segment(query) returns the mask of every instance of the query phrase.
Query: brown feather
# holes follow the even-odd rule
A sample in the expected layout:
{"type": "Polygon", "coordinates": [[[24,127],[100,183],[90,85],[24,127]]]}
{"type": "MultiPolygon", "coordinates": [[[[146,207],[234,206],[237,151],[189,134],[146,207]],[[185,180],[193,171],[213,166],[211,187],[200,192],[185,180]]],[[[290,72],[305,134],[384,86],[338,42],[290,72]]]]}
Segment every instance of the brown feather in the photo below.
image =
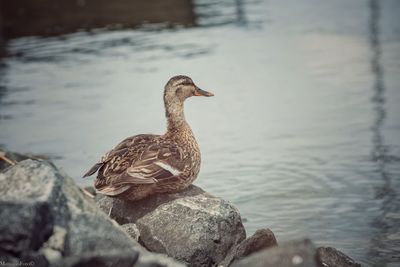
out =
{"type": "Polygon", "coordinates": [[[82,178],[83,178],[93,175],[94,173],[98,171],[98,169],[102,167],[103,165],[103,163],[96,163],[88,172],[84,174],[82,178]]]}

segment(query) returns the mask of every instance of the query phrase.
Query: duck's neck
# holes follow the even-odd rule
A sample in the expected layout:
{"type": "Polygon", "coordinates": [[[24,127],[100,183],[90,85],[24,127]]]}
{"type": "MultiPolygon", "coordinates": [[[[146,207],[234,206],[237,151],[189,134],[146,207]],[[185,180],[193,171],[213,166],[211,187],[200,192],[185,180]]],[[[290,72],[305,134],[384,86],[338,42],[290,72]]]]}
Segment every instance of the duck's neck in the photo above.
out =
{"type": "Polygon", "coordinates": [[[190,127],[186,121],[184,114],[184,110],[183,103],[181,102],[174,102],[165,106],[166,110],[167,126],[167,135],[172,135],[176,136],[178,133],[188,131],[192,132],[191,131],[190,127]]]}
{"type": "Polygon", "coordinates": [[[167,130],[170,131],[174,130],[178,130],[187,125],[184,114],[184,110],[183,103],[181,102],[175,101],[177,102],[167,103],[165,106],[166,115],[167,121],[167,130]]]}

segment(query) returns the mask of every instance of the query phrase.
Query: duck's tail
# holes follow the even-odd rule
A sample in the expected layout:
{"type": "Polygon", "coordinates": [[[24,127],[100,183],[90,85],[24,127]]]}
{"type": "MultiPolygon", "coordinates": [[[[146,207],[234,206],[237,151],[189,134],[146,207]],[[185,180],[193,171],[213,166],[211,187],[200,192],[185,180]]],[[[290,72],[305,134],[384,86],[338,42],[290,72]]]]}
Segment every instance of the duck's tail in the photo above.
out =
{"type": "Polygon", "coordinates": [[[129,185],[117,186],[118,187],[111,186],[107,186],[100,188],[96,187],[96,184],[95,186],[96,188],[99,193],[102,194],[113,197],[117,196],[123,193],[129,189],[130,189],[131,186],[129,185]]]}
{"type": "Polygon", "coordinates": [[[101,163],[97,163],[92,167],[91,168],[88,172],[84,174],[82,178],[84,178],[92,175],[98,171],[100,167],[101,168],[104,164],[104,163],[99,162],[101,163]]]}

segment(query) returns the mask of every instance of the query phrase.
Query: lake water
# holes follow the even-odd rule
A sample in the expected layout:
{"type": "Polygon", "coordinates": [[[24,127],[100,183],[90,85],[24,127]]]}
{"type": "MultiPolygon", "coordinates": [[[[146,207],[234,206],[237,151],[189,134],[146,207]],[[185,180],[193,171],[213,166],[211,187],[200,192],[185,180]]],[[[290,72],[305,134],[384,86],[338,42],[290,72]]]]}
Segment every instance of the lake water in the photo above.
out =
{"type": "Polygon", "coordinates": [[[8,150],[48,155],[83,187],[93,181],[80,179],[81,175],[106,152],[127,136],[143,133],[164,133],[165,125],[162,97],[163,86],[170,77],[177,74],[188,74],[201,88],[214,92],[215,98],[190,98],[185,105],[186,117],[193,129],[202,151],[202,169],[196,184],[212,194],[225,198],[237,206],[244,219],[248,235],[260,228],[267,227],[273,230],[280,242],[309,236],[318,246],[334,246],[366,266],[400,266],[400,6],[397,0],[373,1],[356,0],[324,1],[313,0],[283,1],[278,0],[230,1],[201,0],[193,2],[194,26],[166,28],[162,25],[147,25],[134,29],[80,31],[59,36],[14,38],[7,42],[0,69],[0,145],[8,150]]]}

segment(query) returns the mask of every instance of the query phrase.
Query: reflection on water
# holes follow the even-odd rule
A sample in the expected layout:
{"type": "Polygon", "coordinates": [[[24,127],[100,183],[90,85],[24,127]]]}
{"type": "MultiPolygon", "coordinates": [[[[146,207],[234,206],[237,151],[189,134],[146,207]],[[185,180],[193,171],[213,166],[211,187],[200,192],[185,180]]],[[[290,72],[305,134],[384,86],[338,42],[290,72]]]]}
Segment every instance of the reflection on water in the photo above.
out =
{"type": "Polygon", "coordinates": [[[371,127],[372,131],[373,143],[372,160],[376,163],[377,173],[382,180],[382,185],[376,187],[375,192],[376,198],[382,201],[381,211],[378,217],[372,221],[372,226],[377,229],[377,234],[371,239],[372,244],[370,253],[372,258],[377,258],[380,260],[374,264],[377,266],[388,266],[389,264],[400,263],[400,199],[396,191],[396,186],[392,181],[393,177],[388,169],[388,165],[400,162],[398,158],[390,155],[390,148],[386,145],[382,131],[384,124],[386,115],[385,102],[386,104],[385,94],[384,71],[382,65],[382,50],[380,40],[379,24],[381,13],[381,3],[377,0],[369,0],[369,6],[370,12],[369,25],[370,43],[372,52],[371,67],[374,79],[374,94],[372,98],[372,102],[375,113],[374,125],[371,127]]]}
{"type": "MultiPolygon", "coordinates": [[[[142,133],[162,133],[165,129],[162,95],[163,84],[174,74],[190,75],[196,83],[217,95],[212,99],[189,99],[185,106],[186,116],[197,137],[203,155],[201,175],[195,183],[211,193],[232,201],[241,210],[249,234],[262,227],[270,227],[281,241],[308,236],[319,245],[337,247],[367,266],[395,266],[399,247],[400,108],[399,75],[400,50],[399,19],[400,2],[392,0],[382,2],[371,0],[367,6],[364,0],[351,1],[343,0],[323,2],[316,0],[283,1],[279,0],[223,1],[206,0],[165,2],[180,3],[185,14],[180,14],[182,27],[171,27],[142,23],[113,30],[105,27],[75,32],[79,25],[69,34],[46,37],[33,36],[7,39],[6,49],[7,55],[0,64],[0,145],[12,150],[48,155],[82,185],[92,182],[78,177],[103,154],[126,136],[142,133]]],[[[142,11],[143,16],[159,15],[156,11],[142,11]]],[[[167,24],[173,20],[162,15],[167,24]]]]}
{"type": "Polygon", "coordinates": [[[235,0],[236,4],[237,23],[238,25],[242,25],[245,26],[247,24],[246,19],[245,13],[245,9],[244,5],[243,0],[235,0]]]}
{"type": "Polygon", "coordinates": [[[171,0],[165,1],[151,0],[143,1],[121,0],[107,1],[109,0],[95,0],[61,1],[43,0],[39,1],[33,0],[7,0],[1,1],[0,18],[1,22],[0,29],[6,39],[24,36],[49,36],[75,32],[79,30],[87,29],[104,28],[112,29],[121,28],[134,28],[145,23],[162,23],[166,26],[182,25],[183,26],[193,26],[196,22],[195,15],[193,12],[193,4],[191,0],[171,0]]]}
{"type": "Polygon", "coordinates": [[[176,0],[160,1],[154,0],[142,1],[120,0],[111,1],[101,0],[58,1],[44,0],[38,2],[34,0],[12,1],[1,1],[0,18],[0,44],[7,39],[26,36],[53,36],[85,30],[102,29],[109,30],[138,28],[136,27],[146,25],[155,30],[170,27],[214,26],[235,23],[239,25],[247,25],[244,1],[240,0],[231,1],[227,0],[221,1],[199,0],[194,3],[192,0],[176,0]]]}

